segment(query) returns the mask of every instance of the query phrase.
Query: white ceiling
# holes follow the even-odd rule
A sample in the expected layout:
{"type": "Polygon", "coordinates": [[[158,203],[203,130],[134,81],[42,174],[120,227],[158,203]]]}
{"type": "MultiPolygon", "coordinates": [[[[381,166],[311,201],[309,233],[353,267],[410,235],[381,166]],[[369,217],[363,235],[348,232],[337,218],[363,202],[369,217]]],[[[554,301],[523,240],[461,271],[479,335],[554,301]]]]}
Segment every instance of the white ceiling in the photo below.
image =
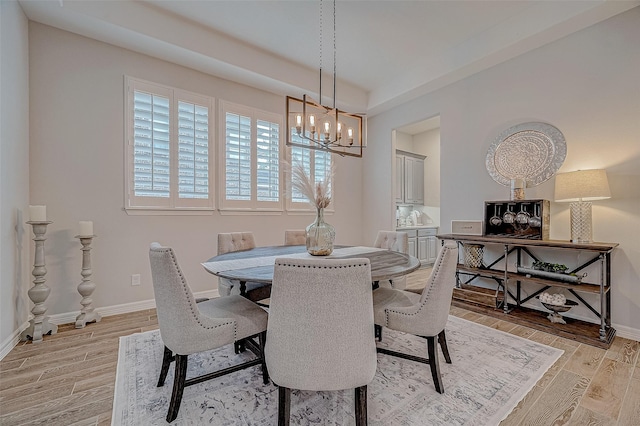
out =
{"type": "MultiPolygon", "coordinates": [[[[640,1],[572,1],[401,1],[339,1],[336,6],[336,56],[338,105],[347,110],[375,114],[485,69],[639,5],[640,1]]],[[[317,98],[319,84],[320,4],[319,0],[273,1],[174,1],[169,0],[121,1],[19,0],[29,19],[193,68],[198,70],[280,94],[300,95],[307,93],[317,98]]],[[[323,4],[323,102],[331,105],[333,92],[333,2],[325,0],[323,4]]]]}

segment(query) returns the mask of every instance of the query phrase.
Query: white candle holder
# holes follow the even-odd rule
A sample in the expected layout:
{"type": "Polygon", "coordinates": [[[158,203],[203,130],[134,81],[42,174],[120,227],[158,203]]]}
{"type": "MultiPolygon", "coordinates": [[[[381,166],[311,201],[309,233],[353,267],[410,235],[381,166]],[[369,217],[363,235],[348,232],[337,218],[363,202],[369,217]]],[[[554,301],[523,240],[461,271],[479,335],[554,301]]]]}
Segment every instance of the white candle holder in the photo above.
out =
{"type": "Polygon", "coordinates": [[[50,288],[45,285],[45,277],[46,273],[44,253],[44,244],[47,225],[53,223],[50,221],[29,221],[25,223],[32,225],[34,236],[35,245],[34,266],[32,273],[34,286],[28,290],[28,295],[34,304],[32,311],[33,317],[30,321],[30,325],[21,334],[21,340],[32,340],[33,343],[39,343],[43,341],[43,335],[54,334],[57,332],[57,325],[49,324],[48,318],[45,314],[47,309],[44,304],[50,292],[50,288]]]}
{"type": "Polygon", "coordinates": [[[92,302],[91,296],[96,287],[96,284],[90,280],[92,273],[90,252],[92,239],[97,236],[93,235],[86,236],[82,235],[78,235],[74,237],[79,239],[82,245],[83,258],[82,263],[82,269],[81,273],[82,277],[82,281],[78,286],[78,292],[83,297],[80,303],[82,306],[81,312],[76,319],[75,328],[84,328],[87,323],[94,322],[99,322],[101,319],[101,315],[95,311],[92,302]]]}

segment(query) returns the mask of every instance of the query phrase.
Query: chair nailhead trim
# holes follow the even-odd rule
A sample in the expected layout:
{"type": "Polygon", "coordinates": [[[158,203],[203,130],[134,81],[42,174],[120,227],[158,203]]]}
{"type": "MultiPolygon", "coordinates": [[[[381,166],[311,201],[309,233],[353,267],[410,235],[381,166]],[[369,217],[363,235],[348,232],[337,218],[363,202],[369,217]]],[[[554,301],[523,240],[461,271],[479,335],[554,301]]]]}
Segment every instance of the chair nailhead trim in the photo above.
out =
{"type": "MultiPolygon", "coordinates": [[[[423,301],[420,305],[416,312],[410,314],[402,312],[395,311],[390,309],[385,309],[385,319],[387,325],[388,323],[388,315],[390,311],[397,315],[410,316],[415,316],[420,313],[422,309],[425,305],[428,300],[433,287],[434,286],[430,285],[425,296],[423,301]]],[[[439,271],[442,267],[442,260],[445,256],[444,254],[438,258],[438,262],[433,268],[432,276],[434,277],[438,275],[439,271]]],[[[443,250],[450,250],[450,247],[443,247],[443,250]]]]}
{"type": "Polygon", "coordinates": [[[188,297],[190,292],[188,291],[186,281],[180,268],[172,248],[163,248],[162,251],[164,253],[168,253],[171,257],[171,259],[178,272],[182,284],[182,288],[186,296],[189,300],[189,305],[190,311],[194,318],[197,323],[202,327],[206,329],[215,329],[230,324],[234,324],[234,341],[237,335],[237,324],[235,321],[231,322],[227,322],[212,327],[206,326],[201,322],[199,317],[195,310],[195,306],[191,303],[192,299],[188,297]]]}
{"type": "Polygon", "coordinates": [[[308,265],[285,264],[281,263],[277,263],[278,266],[295,267],[299,268],[322,269],[337,269],[341,268],[362,267],[367,265],[365,264],[356,264],[348,265],[330,266],[308,265]]]}

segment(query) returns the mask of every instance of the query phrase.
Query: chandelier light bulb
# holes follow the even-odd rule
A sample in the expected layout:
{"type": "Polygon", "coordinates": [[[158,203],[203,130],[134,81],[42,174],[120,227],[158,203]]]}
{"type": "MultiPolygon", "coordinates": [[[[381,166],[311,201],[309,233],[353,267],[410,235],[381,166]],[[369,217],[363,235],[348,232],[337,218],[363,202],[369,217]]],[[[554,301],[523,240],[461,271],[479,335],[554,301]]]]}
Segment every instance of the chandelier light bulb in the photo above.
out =
{"type": "Polygon", "coordinates": [[[330,138],[330,123],[329,121],[325,121],[324,124],[324,136],[326,140],[329,140],[330,138]]]}
{"type": "Polygon", "coordinates": [[[296,131],[299,135],[301,133],[302,121],[302,116],[301,114],[297,114],[296,117],[296,131]]]}
{"type": "Polygon", "coordinates": [[[342,129],[342,124],[343,123],[339,122],[337,124],[337,133],[336,135],[338,140],[341,139],[342,129]]]}
{"type": "Polygon", "coordinates": [[[313,115],[309,115],[310,133],[313,134],[314,134],[316,129],[315,128],[315,116],[313,115]]]}
{"type": "Polygon", "coordinates": [[[351,146],[353,143],[353,128],[349,127],[347,131],[348,137],[348,141],[351,146]]]}

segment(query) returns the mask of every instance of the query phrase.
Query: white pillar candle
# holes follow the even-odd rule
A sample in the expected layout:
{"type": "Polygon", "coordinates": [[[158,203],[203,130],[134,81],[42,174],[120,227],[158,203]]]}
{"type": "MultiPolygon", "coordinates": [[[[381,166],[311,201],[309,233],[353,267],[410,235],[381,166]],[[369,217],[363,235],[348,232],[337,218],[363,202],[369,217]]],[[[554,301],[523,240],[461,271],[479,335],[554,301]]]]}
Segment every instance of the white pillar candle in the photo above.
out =
{"type": "Polygon", "coordinates": [[[80,227],[80,231],[79,235],[82,236],[92,236],[93,234],[93,222],[91,221],[80,221],[79,223],[80,227]]]}
{"type": "Polygon", "coordinates": [[[46,206],[44,205],[30,205],[29,207],[30,217],[30,221],[37,222],[43,222],[47,221],[46,216],[46,206]]]}

